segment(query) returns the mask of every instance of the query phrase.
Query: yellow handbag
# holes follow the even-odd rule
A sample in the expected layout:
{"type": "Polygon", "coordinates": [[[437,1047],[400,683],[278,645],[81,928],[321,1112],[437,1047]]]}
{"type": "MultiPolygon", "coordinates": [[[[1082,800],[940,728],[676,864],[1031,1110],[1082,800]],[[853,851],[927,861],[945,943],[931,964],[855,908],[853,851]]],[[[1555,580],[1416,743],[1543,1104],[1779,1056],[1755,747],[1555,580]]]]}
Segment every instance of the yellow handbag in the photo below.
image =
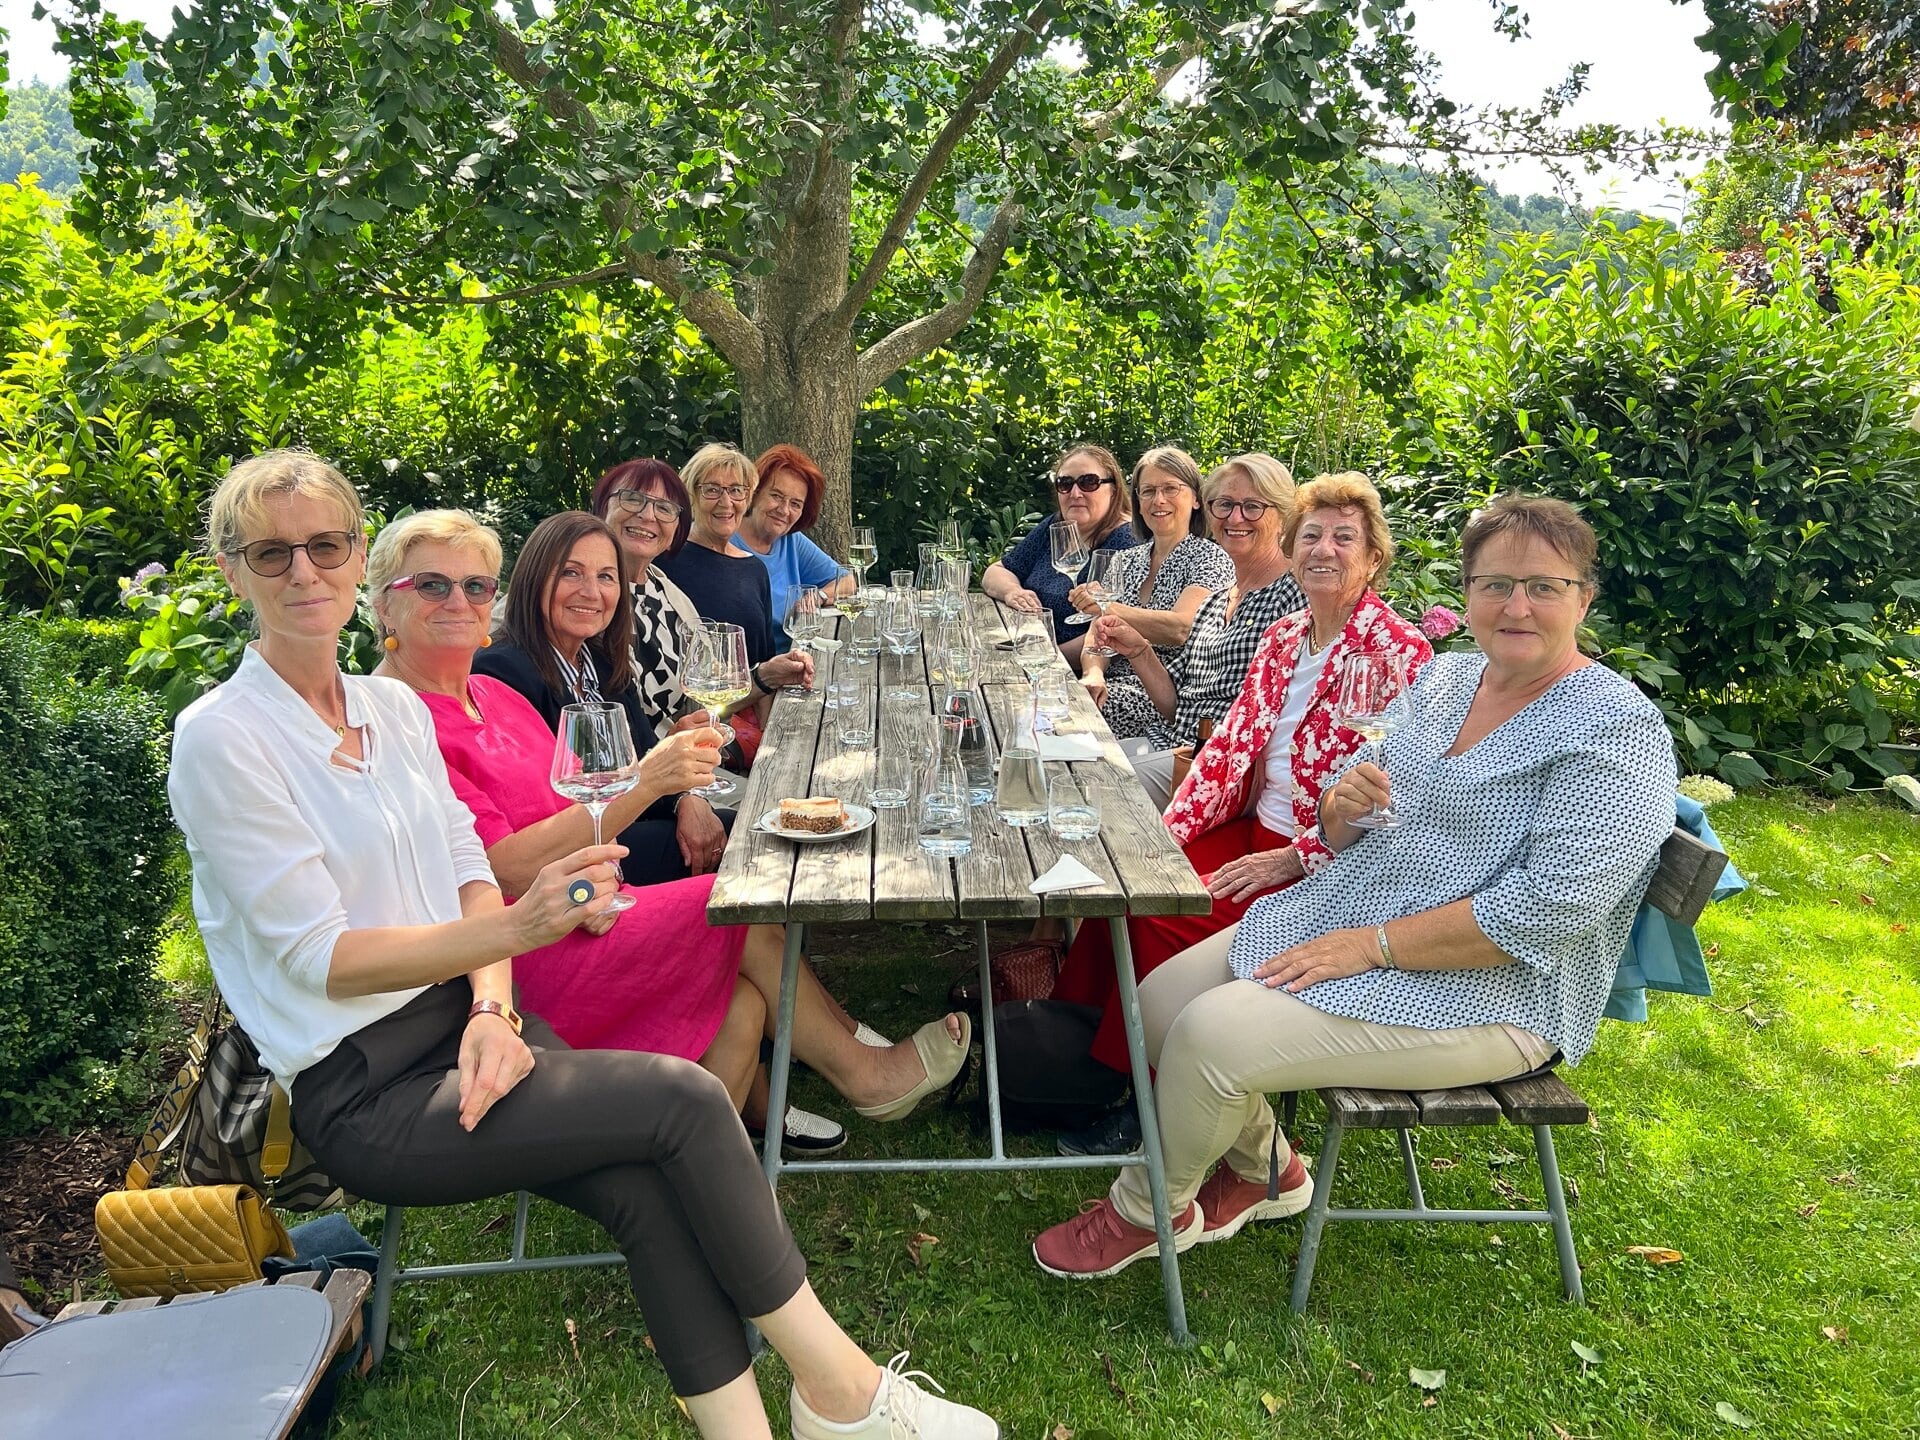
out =
{"type": "MultiPolygon", "coordinates": [[[[126,1175],[126,1188],[105,1194],[95,1206],[96,1229],[109,1276],[122,1295],[170,1297],[182,1293],[222,1290],[262,1278],[261,1262],[269,1256],[293,1257],[294,1250],[286,1229],[253,1187],[239,1184],[151,1187],[161,1153],[178,1136],[199,1087],[210,1043],[215,1003],[209,1002],[189,1043],[187,1058],[140,1141],[126,1175]]],[[[269,1119],[267,1144],[284,1154],[292,1140],[283,1105],[269,1119]]]]}

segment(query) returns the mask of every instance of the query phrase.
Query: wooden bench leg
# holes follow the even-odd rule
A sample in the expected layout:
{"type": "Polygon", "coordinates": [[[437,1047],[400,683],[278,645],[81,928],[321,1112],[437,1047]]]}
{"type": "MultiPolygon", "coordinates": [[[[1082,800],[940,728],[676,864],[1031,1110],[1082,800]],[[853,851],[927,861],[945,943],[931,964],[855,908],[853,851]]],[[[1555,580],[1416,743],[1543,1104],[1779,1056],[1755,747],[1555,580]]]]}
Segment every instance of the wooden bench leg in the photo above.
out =
{"type": "Polygon", "coordinates": [[[1584,1291],[1573,1240],[1569,1216],[1550,1126],[1546,1124],[1533,1124],[1532,1129],[1562,1276],[1565,1298],[1576,1303],[1584,1303],[1584,1291]]]}
{"type": "Polygon", "coordinates": [[[403,1226],[404,1208],[390,1205],[386,1208],[380,1250],[371,1303],[369,1344],[370,1350],[370,1368],[377,1368],[381,1362],[387,1345],[389,1324],[403,1226]]]}
{"type": "Polygon", "coordinates": [[[1307,1210],[1291,1293],[1291,1311],[1296,1314],[1303,1313],[1306,1307],[1323,1232],[1344,1129],[1342,1125],[1329,1118],[1324,1129],[1323,1143],[1313,1181],[1313,1194],[1307,1210]]]}

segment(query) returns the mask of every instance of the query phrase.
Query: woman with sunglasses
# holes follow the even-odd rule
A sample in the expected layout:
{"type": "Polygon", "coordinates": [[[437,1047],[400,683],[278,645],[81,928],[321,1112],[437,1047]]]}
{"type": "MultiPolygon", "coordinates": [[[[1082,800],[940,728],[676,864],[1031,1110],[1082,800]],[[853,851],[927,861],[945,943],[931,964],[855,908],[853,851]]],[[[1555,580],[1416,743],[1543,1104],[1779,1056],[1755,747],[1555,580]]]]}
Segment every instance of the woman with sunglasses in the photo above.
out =
{"type": "MultiPolygon", "coordinates": [[[[1129,520],[1120,464],[1110,451],[1098,445],[1078,444],[1061,453],[1049,476],[1057,499],[1057,517],[1043,521],[1000,560],[988,565],[980,584],[985,593],[1016,611],[1034,614],[1051,609],[1059,635],[1074,634],[1065,622],[1074,611],[1067,594],[1075,582],[1053,568],[1050,533],[1054,524],[1061,520],[1076,525],[1089,552],[1098,549],[1124,551],[1139,542],[1129,520]]],[[[1076,666],[1084,637],[1077,635],[1061,649],[1076,666]]]]}
{"type": "MultiPolygon", "coordinates": [[[[608,525],[588,513],[569,511],[546,519],[529,535],[516,560],[503,625],[472,661],[472,671],[504,681],[530,702],[548,727],[557,729],[563,707],[579,702],[606,701],[623,706],[638,754],[644,757],[660,737],[642,705],[633,673],[631,646],[632,613],[626,593],[623,557],[608,525]]],[[[618,835],[629,851],[621,867],[628,884],[650,885],[715,871],[727,840],[727,825],[702,796],[683,792],[663,795],[618,835]]],[[[678,729],[707,724],[704,712],[678,721],[678,729]]],[[[475,575],[462,585],[493,585],[489,577],[475,575]]]]}
{"type": "Polygon", "coordinates": [[[1230,457],[1207,476],[1201,490],[1214,538],[1234,565],[1234,583],[1201,604],[1184,646],[1167,662],[1128,619],[1110,614],[1092,623],[1092,644],[1108,646],[1131,663],[1133,677],[1110,681],[1102,707],[1103,716],[1132,759],[1135,774],[1158,809],[1165,810],[1173,789],[1173,750],[1199,741],[1201,722],[1218,723],[1237,697],[1262,636],[1273,622],[1305,605],[1306,596],[1292,574],[1280,541],[1294,500],[1294,484],[1287,466],[1267,454],[1251,453],[1230,457]]]}
{"type": "MultiPolygon", "coordinates": [[[[531,1189],[604,1224],[625,1256],[653,1348],[702,1437],[770,1440],[742,1321],[749,1318],[793,1372],[792,1433],[801,1440],[919,1435],[926,1440],[989,1440],[999,1432],[989,1417],[925,1392],[900,1365],[877,1367],[822,1308],[721,1081],[685,1060],[660,1054],[572,1050],[541,1019],[513,1011],[513,959],[606,920],[622,847],[586,845],[556,857],[526,879],[516,904],[505,906],[468,809],[453,795],[427,710],[413,690],[391,680],[340,673],[338,636],[354,615],[366,562],[360,497],[337,470],[305,452],[275,451],[235,465],[213,495],[209,548],[260,630],[233,676],[184,711],[176,724],[168,794],[192,861],[194,909],[220,991],[291,1103],[293,1130],[341,1184],[376,1203],[446,1206],[531,1189]]],[[[447,601],[477,615],[458,586],[447,601]]]]}

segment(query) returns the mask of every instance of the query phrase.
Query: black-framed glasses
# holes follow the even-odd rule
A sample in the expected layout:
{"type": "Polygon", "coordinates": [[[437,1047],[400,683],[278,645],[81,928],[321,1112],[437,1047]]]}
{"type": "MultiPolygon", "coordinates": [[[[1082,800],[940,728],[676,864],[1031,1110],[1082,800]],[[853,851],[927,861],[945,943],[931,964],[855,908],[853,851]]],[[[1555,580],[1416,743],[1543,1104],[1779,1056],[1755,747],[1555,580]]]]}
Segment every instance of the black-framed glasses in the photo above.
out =
{"type": "Polygon", "coordinates": [[[237,547],[228,553],[238,555],[252,572],[264,578],[272,578],[285,574],[291,566],[294,552],[304,550],[313,566],[322,570],[338,569],[347,563],[354,551],[355,537],[352,531],[318,531],[305,542],[292,543],[277,539],[265,539],[237,547]]]}
{"type": "Polygon", "coordinates": [[[1086,494],[1094,493],[1104,486],[1116,483],[1113,477],[1089,472],[1069,475],[1054,475],[1053,484],[1057,492],[1063,495],[1076,488],[1086,494]]]}
{"type": "Polygon", "coordinates": [[[1523,577],[1499,575],[1477,575],[1468,579],[1468,591],[1473,598],[1503,601],[1510,599],[1516,587],[1523,587],[1530,602],[1538,604],[1552,604],[1565,600],[1582,582],[1574,578],[1539,575],[1523,577]]]}
{"type": "Polygon", "coordinates": [[[449,599],[456,585],[468,601],[476,605],[490,603],[499,591],[501,583],[493,576],[471,575],[457,581],[439,572],[418,572],[396,578],[386,587],[391,590],[411,590],[424,599],[437,603],[449,599]]]}
{"type": "Polygon", "coordinates": [[[1237,500],[1221,497],[1207,502],[1207,510],[1215,518],[1223,521],[1232,518],[1236,510],[1250,523],[1258,523],[1268,511],[1279,508],[1268,502],[1257,500],[1237,500]]]}
{"type": "Polygon", "coordinates": [[[677,520],[682,512],[682,508],[677,502],[642,491],[623,488],[612,493],[610,503],[612,507],[643,515],[650,513],[669,521],[677,520]]]}

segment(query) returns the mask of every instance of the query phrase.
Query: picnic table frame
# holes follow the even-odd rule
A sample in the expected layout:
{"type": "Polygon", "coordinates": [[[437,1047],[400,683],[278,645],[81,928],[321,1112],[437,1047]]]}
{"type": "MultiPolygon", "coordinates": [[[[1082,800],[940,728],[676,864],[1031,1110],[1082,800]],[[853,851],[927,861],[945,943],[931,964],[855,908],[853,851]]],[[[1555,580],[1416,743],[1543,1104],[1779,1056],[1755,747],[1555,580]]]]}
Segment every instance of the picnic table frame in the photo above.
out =
{"type": "MultiPolygon", "coordinates": [[[[905,657],[884,654],[865,666],[877,708],[874,746],[843,749],[823,701],[830,668],[845,663],[845,649],[825,655],[812,692],[785,691],[777,699],[739,802],[739,815],[707,907],[710,924],[783,923],[786,930],[762,1167],[776,1189],[782,1173],[988,1172],[1145,1166],[1149,1177],[1170,1335],[1179,1345],[1190,1343],[1168,1202],[1163,1159],[1126,921],[1131,914],[1207,913],[1212,903],[1082,687],[1072,685],[1072,727],[1097,737],[1102,757],[1071,765],[1098,795],[1103,819],[1098,840],[1065,845],[1043,826],[1017,829],[1001,822],[990,803],[973,807],[974,850],[958,860],[935,857],[918,849],[911,801],[924,747],[937,735],[932,703],[938,690],[925,646],[905,657]],[[780,1147],[790,1079],[793,1020],[807,925],[819,921],[971,920],[976,942],[989,1148],[986,1155],[916,1158],[786,1160],[780,1147]],[[991,993],[988,921],[1042,916],[1104,918],[1109,924],[1143,1149],[1124,1156],[1015,1156],[1005,1150],[991,993]],[[834,845],[801,845],[753,830],[753,822],[782,798],[824,794],[860,804],[882,780],[908,789],[909,806],[877,811],[874,827],[860,836],[834,845]],[[1039,896],[1028,885],[1069,852],[1101,877],[1100,885],[1039,896]],[[889,698],[894,688],[912,688],[914,699],[889,698]]],[[[984,594],[967,598],[982,650],[975,685],[982,697],[993,755],[1010,732],[1014,684],[1026,680],[1012,660],[1008,614],[984,594]]]]}

